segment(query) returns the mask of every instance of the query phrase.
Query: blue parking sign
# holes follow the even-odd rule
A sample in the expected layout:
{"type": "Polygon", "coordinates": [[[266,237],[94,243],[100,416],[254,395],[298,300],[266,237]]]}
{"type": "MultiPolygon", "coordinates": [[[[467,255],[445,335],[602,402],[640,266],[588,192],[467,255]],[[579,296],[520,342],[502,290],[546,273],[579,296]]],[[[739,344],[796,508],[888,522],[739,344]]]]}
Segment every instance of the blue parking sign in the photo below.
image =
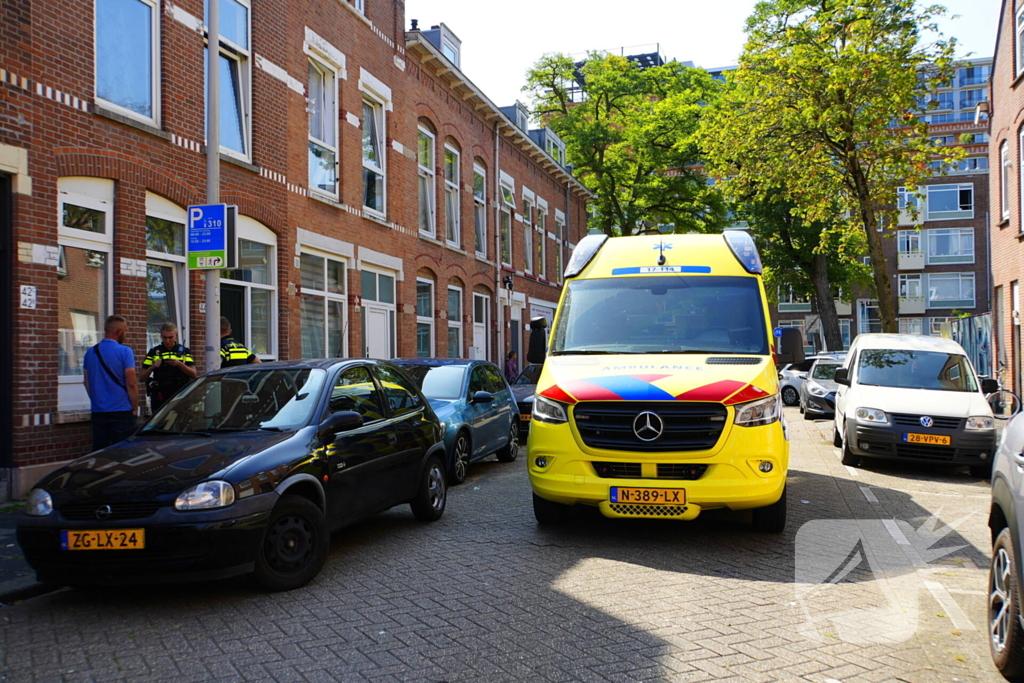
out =
{"type": "Polygon", "coordinates": [[[235,207],[222,204],[188,206],[188,268],[193,269],[219,269],[233,266],[234,219],[235,207]]]}

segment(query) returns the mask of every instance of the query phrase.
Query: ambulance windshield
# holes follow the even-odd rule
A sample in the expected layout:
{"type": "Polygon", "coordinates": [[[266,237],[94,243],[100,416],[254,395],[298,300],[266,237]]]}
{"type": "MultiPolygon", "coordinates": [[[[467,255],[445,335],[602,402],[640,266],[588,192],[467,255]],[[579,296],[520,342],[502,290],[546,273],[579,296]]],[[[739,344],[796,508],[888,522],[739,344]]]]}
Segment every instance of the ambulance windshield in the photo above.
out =
{"type": "Polygon", "coordinates": [[[560,309],[550,349],[552,355],[594,354],[699,353],[768,355],[769,348],[761,296],[756,276],[671,276],[624,277],[569,281],[560,309]]]}

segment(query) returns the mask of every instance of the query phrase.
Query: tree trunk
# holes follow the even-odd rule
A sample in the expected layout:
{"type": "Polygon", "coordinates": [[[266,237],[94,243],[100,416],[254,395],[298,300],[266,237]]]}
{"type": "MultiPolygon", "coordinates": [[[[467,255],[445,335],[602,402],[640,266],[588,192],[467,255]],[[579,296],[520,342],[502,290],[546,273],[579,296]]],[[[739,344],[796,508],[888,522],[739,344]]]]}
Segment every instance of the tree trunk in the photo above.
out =
{"type": "Polygon", "coordinates": [[[892,288],[883,251],[881,234],[877,230],[878,221],[871,198],[867,182],[858,166],[854,169],[853,178],[856,189],[856,197],[859,204],[863,227],[868,244],[873,277],[883,333],[898,333],[898,324],[892,294],[892,288]]]}
{"type": "Polygon", "coordinates": [[[827,254],[819,253],[813,255],[813,271],[809,274],[813,285],[815,305],[818,312],[825,344],[829,351],[839,351],[843,349],[842,334],[828,276],[828,263],[827,254]]]}

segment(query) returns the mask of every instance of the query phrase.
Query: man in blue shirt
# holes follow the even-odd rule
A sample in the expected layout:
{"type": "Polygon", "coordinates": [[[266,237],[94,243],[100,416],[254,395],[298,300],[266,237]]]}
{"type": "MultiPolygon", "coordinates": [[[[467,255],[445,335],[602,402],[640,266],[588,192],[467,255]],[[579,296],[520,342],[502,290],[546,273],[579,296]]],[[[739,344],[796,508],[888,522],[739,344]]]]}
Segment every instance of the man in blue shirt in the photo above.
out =
{"type": "Polygon", "coordinates": [[[105,321],[105,338],[86,352],[83,362],[85,386],[91,401],[93,436],[93,451],[99,450],[120,442],[129,436],[134,428],[138,409],[138,392],[134,354],[130,347],[124,345],[128,333],[125,317],[111,314],[105,321]]]}

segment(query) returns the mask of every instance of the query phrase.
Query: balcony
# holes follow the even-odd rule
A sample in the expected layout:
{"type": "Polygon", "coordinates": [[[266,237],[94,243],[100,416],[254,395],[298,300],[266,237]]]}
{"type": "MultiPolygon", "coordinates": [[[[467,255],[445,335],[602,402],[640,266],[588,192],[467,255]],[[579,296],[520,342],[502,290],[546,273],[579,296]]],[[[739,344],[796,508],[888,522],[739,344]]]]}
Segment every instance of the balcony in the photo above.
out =
{"type": "Polygon", "coordinates": [[[899,315],[916,315],[924,314],[926,305],[926,298],[923,296],[900,296],[898,310],[899,315]]]}
{"type": "Polygon", "coordinates": [[[898,252],[898,270],[923,270],[926,263],[925,253],[920,251],[914,252],[898,252]]]}
{"type": "Polygon", "coordinates": [[[780,302],[778,306],[778,311],[781,313],[811,312],[812,308],[812,304],[809,302],[780,302]]]}
{"type": "Polygon", "coordinates": [[[835,307],[837,315],[842,316],[847,316],[852,315],[852,304],[849,302],[845,302],[835,298],[835,307]]]}

